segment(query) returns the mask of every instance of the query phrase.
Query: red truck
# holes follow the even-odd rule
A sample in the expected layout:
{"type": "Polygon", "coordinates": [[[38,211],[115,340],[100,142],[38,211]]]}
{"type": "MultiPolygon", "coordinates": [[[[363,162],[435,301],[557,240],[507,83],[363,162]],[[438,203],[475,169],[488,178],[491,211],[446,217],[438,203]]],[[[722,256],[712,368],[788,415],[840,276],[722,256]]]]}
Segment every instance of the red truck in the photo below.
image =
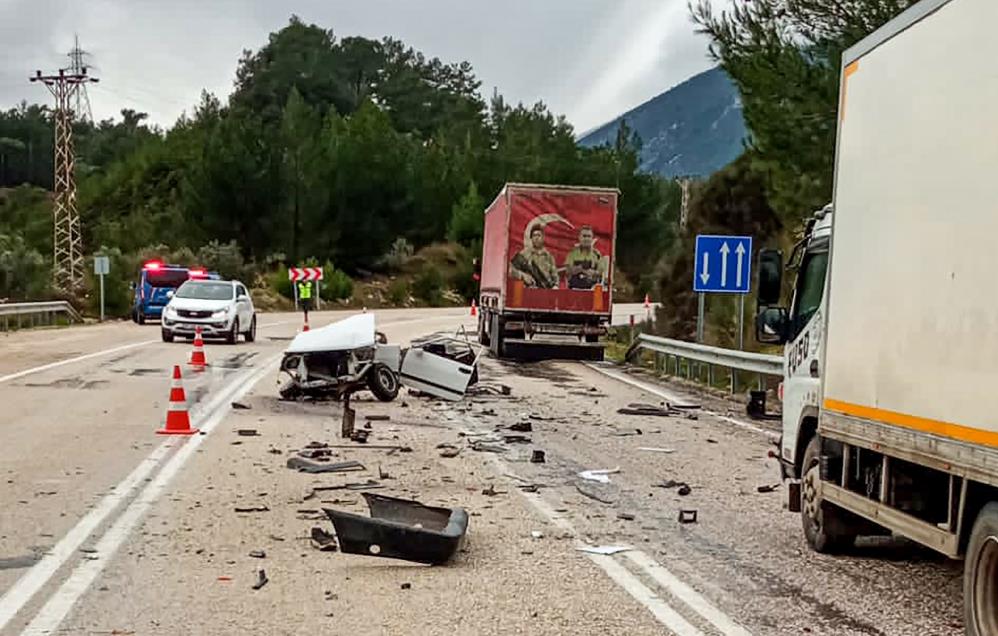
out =
{"type": "Polygon", "coordinates": [[[602,360],[604,346],[600,337],[606,334],[612,311],[612,288],[618,189],[548,185],[507,184],[485,212],[478,334],[480,343],[488,347],[494,356],[539,359],[554,357],[602,360]]]}

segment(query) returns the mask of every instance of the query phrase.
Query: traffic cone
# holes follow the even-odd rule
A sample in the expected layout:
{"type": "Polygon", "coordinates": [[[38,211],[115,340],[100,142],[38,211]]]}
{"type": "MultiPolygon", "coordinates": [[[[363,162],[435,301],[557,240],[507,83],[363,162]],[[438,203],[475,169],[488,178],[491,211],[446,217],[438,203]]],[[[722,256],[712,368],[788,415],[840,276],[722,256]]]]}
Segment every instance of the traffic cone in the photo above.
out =
{"type": "Polygon", "coordinates": [[[302,332],[307,332],[310,330],[307,313],[304,317],[304,322],[302,332]]]}
{"type": "Polygon", "coordinates": [[[194,367],[196,371],[203,371],[207,365],[202,336],[202,328],[197,326],[193,346],[193,351],[190,358],[189,364],[194,367]]]}
{"type": "Polygon", "coordinates": [[[647,292],[644,298],[644,308],[646,309],[650,309],[651,307],[650,295],[647,292]]]}
{"type": "Polygon", "coordinates": [[[471,301],[470,312],[470,316],[474,317],[478,315],[476,302],[473,298],[471,301]]]}
{"type": "Polygon", "coordinates": [[[189,418],[185,393],[183,387],[180,366],[175,364],[174,368],[170,394],[170,399],[164,428],[155,432],[160,435],[190,435],[198,433],[198,429],[193,429],[189,418]]]}

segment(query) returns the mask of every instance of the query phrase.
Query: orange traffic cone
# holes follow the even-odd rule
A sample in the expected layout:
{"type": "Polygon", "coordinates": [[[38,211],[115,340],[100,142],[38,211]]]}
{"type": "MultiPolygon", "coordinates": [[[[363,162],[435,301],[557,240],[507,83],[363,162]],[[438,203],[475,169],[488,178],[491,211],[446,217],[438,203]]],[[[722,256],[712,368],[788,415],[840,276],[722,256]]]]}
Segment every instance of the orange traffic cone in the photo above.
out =
{"type": "Polygon", "coordinates": [[[304,322],[302,332],[307,332],[310,330],[307,313],[304,317],[304,322]]]}
{"type": "Polygon", "coordinates": [[[477,316],[477,307],[476,302],[473,298],[471,301],[470,312],[470,316],[477,316]]]}
{"type": "Polygon", "coordinates": [[[647,292],[644,299],[644,308],[646,309],[650,309],[651,307],[650,295],[647,292]]]}
{"type": "Polygon", "coordinates": [[[198,433],[198,429],[191,428],[185,393],[183,387],[180,366],[176,364],[174,368],[170,394],[170,400],[167,412],[165,428],[155,431],[161,435],[190,435],[198,433]]]}
{"type": "Polygon", "coordinates": [[[207,365],[202,336],[202,331],[201,327],[196,327],[195,337],[193,345],[193,351],[190,358],[189,364],[194,367],[196,371],[203,371],[207,365]]]}

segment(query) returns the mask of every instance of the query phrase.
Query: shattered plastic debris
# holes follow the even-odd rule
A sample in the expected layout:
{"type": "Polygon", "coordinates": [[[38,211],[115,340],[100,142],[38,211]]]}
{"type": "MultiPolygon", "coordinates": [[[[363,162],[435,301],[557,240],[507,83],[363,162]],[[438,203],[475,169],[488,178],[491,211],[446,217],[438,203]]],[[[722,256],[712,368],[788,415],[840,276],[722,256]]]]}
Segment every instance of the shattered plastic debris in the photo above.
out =
{"type": "Polygon", "coordinates": [[[309,461],[299,457],[292,457],[287,460],[286,464],[288,468],[307,473],[317,473],[340,472],[361,471],[366,470],[364,466],[358,462],[353,460],[349,461],[330,464],[323,464],[309,461]]]}
{"type": "Polygon", "coordinates": [[[318,527],[311,528],[311,534],[310,538],[312,546],[319,551],[325,551],[329,552],[337,550],[338,546],[335,536],[318,527]]]}
{"type": "Polygon", "coordinates": [[[676,450],[670,448],[648,447],[639,447],[638,450],[641,451],[656,452],[670,454],[676,452],[676,450]]]}
{"type": "Polygon", "coordinates": [[[576,550],[592,554],[607,555],[611,555],[634,549],[628,546],[612,545],[608,545],[606,546],[587,546],[577,547],[576,550]]]}
{"type": "Polygon", "coordinates": [[[252,585],[252,589],[257,590],[261,589],[265,585],[267,584],[269,580],[264,570],[260,569],[257,575],[257,581],[252,585]]]}
{"type": "Polygon", "coordinates": [[[596,469],[583,471],[577,474],[581,478],[589,481],[593,481],[605,484],[612,483],[608,475],[619,473],[621,468],[616,467],[612,469],[596,469]]]}

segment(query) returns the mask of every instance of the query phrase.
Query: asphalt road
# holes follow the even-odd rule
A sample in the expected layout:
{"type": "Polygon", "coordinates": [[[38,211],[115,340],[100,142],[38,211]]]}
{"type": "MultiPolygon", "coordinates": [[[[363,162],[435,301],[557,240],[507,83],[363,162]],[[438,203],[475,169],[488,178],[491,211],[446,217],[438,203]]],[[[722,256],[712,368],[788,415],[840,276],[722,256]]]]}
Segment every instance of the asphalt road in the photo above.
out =
{"type": "MultiPolygon", "coordinates": [[[[198,437],[164,439],[153,434],[163,423],[172,366],[186,361],[188,343],[162,344],[154,327],[118,324],[0,335],[0,484],[0,634],[294,634],[307,633],[404,634],[961,634],[960,567],[902,540],[870,542],[842,557],[815,556],[803,543],[797,516],[783,511],[784,489],[759,494],[756,487],[778,483],[765,428],[740,421],[739,406],[674,385],[635,386],[650,379],[610,377],[620,371],[574,363],[512,364],[482,361],[482,385],[509,385],[512,395],[477,394],[460,403],[441,403],[403,394],[394,404],[356,400],[358,426],[371,414],[390,418],[371,422],[372,444],[406,445],[411,453],[356,447],[336,450],[338,460],[360,460],[366,470],[345,475],[306,475],[285,468],[286,459],[311,441],[340,443],[338,403],[285,403],[277,400],[275,361],[300,324],[295,315],[267,315],[255,344],[207,344],[210,371],[184,376],[198,437]],[[438,567],[314,550],[307,539],[312,526],[333,530],[320,514],[323,507],[366,513],[359,491],[335,490],[307,498],[311,488],[368,480],[378,481],[379,492],[470,511],[468,539],[453,564],[438,567]],[[695,418],[620,415],[617,409],[630,403],[663,401],[699,403],[695,418]],[[528,443],[497,443],[502,452],[474,451],[470,442],[495,437],[497,427],[529,421],[528,443]],[[581,470],[617,469],[606,485],[578,478],[581,470]],[[630,548],[614,555],[591,555],[578,548],[610,545],[630,548]],[[697,524],[679,524],[679,509],[697,510],[697,524]],[[660,486],[666,480],[687,482],[691,494],[660,486]],[[462,449],[456,458],[441,457],[441,442],[462,449]],[[270,581],[258,591],[251,588],[262,568],[270,581]],[[545,451],[546,464],[527,462],[533,450],[545,451]],[[255,429],[257,437],[239,436],[238,429],[255,429]],[[251,408],[231,410],[236,400],[251,408]],[[235,508],[266,509],[240,514],[235,508]]],[[[377,311],[378,326],[394,343],[474,324],[466,310],[377,311]]],[[[313,327],[349,314],[328,313],[313,317],[313,327]]],[[[619,307],[617,323],[644,308],[619,307]]]]}

